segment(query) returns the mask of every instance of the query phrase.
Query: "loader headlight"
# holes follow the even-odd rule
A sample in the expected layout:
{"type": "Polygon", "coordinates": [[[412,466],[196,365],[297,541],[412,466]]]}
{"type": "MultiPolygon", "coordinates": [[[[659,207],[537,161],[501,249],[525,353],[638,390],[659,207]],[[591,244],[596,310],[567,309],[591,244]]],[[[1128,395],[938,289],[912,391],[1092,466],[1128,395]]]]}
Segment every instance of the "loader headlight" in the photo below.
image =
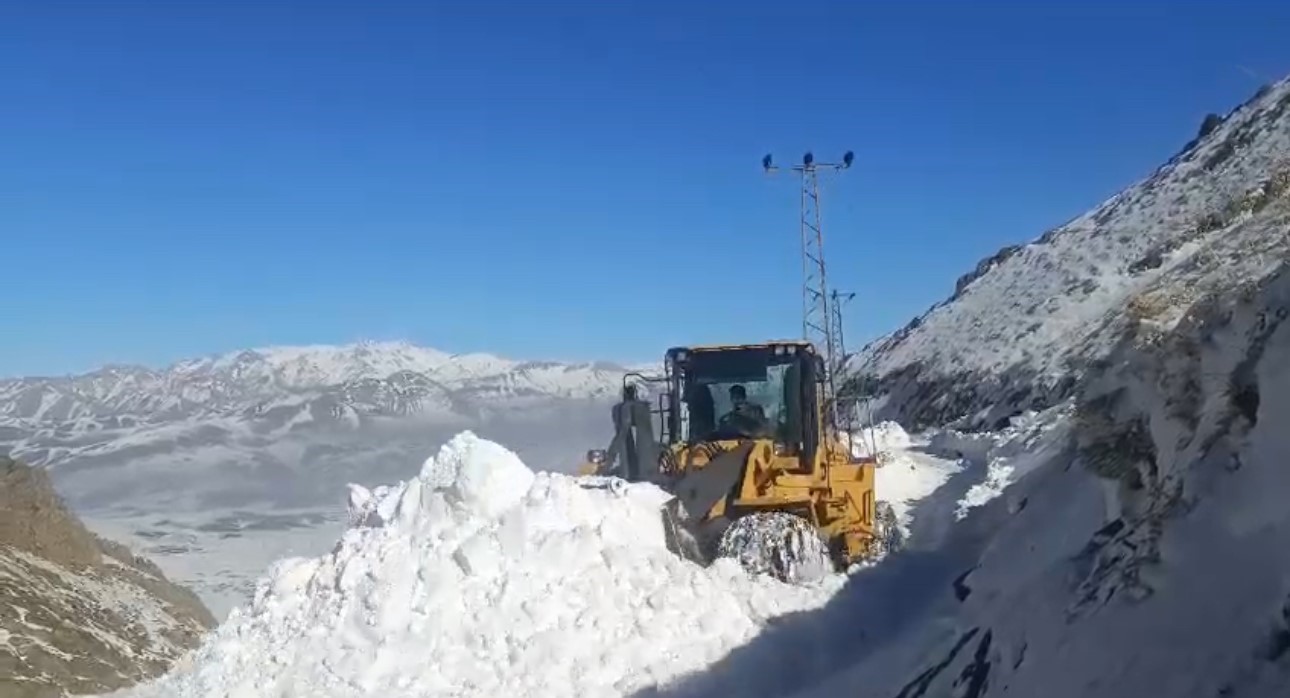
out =
{"type": "Polygon", "coordinates": [[[784,456],[789,455],[789,448],[787,444],[783,443],[776,442],[773,446],[773,452],[775,456],[784,456]]]}
{"type": "Polygon", "coordinates": [[[588,451],[586,455],[588,462],[597,465],[601,465],[607,460],[607,454],[605,450],[601,449],[594,449],[588,451]]]}

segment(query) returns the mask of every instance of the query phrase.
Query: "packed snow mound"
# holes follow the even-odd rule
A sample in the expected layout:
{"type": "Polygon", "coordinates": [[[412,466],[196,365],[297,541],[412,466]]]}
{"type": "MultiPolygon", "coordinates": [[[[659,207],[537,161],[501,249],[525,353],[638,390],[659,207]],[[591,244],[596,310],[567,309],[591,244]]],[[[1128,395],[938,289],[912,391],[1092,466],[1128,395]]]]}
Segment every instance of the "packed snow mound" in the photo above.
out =
{"type": "Polygon", "coordinates": [[[731,559],[703,569],[667,551],[659,508],[668,496],[657,487],[609,478],[582,478],[532,471],[510,450],[465,431],[449,441],[410,481],[372,491],[351,485],[349,527],[329,556],[281,561],[261,583],[251,605],[235,610],[184,667],[151,684],[120,695],[141,698],[312,696],[621,696],[703,668],[754,636],[768,620],[780,614],[819,607],[842,585],[838,575],[812,585],[787,585],[767,577],[751,577],[731,559]]]}
{"type": "Polygon", "coordinates": [[[856,456],[889,455],[896,451],[907,449],[913,444],[912,439],[899,423],[892,421],[885,421],[864,428],[851,435],[852,449],[856,456]]]}

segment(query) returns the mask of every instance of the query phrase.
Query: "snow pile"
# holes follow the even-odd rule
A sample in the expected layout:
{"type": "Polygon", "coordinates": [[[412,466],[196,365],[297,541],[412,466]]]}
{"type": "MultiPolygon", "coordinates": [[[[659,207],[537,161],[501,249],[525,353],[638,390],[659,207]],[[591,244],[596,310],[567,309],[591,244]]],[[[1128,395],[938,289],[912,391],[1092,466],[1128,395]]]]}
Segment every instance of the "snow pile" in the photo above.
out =
{"type": "Polygon", "coordinates": [[[895,421],[885,421],[861,429],[851,434],[852,453],[858,457],[864,457],[875,455],[883,459],[896,451],[907,449],[912,445],[911,436],[895,421]]]}
{"type": "Polygon", "coordinates": [[[767,578],[751,578],[730,559],[703,569],[668,552],[658,508],[667,496],[654,486],[533,472],[511,451],[468,432],[457,435],[424,465],[419,476],[394,487],[350,488],[350,525],[331,554],[319,558],[283,560],[261,584],[251,605],[235,611],[182,669],[124,695],[134,698],[239,696],[615,696],[628,694],[704,667],[754,636],[772,616],[821,606],[842,583],[836,576],[814,586],[789,586],[767,578]]]}

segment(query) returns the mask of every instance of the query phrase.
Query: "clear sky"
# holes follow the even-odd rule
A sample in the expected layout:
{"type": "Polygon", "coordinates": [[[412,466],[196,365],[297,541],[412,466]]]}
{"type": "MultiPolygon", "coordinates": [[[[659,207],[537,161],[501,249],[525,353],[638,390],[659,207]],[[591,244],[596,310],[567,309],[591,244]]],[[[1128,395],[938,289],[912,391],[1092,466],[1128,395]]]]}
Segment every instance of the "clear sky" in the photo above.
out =
{"type": "Polygon", "coordinates": [[[823,160],[853,149],[856,167],[827,184],[824,214],[831,276],[841,288],[857,292],[846,330],[857,340],[895,329],[951,292],[956,278],[1005,244],[1033,239],[1150,172],[1193,136],[1207,111],[1225,112],[1290,70],[1290,2],[993,2],[719,1],[187,2],[13,0],[0,5],[0,323],[0,376],[81,371],[109,361],[163,364],[188,356],[261,345],[405,339],[451,351],[490,351],[520,358],[650,360],[671,344],[795,336],[800,328],[797,196],[792,180],[763,175],[759,159],[769,151],[784,163],[811,149],[823,160]]]}

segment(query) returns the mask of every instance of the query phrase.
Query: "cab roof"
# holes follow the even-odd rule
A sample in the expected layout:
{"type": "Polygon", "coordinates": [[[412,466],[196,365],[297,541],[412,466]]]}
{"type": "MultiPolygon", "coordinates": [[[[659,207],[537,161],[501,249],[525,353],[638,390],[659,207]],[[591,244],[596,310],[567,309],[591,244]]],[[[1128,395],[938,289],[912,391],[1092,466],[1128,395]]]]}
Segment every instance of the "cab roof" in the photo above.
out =
{"type": "Polygon", "coordinates": [[[668,349],[666,353],[670,355],[682,351],[695,353],[708,352],[735,351],[753,349],[766,349],[778,346],[791,346],[806,350],[811,353],[815,352],[814,344],[810,341],[799,339],[786,339],[782,340],[768,340],[763,342],[742,344],[716,344],[681,346],[676,346],[668,349]]]}

